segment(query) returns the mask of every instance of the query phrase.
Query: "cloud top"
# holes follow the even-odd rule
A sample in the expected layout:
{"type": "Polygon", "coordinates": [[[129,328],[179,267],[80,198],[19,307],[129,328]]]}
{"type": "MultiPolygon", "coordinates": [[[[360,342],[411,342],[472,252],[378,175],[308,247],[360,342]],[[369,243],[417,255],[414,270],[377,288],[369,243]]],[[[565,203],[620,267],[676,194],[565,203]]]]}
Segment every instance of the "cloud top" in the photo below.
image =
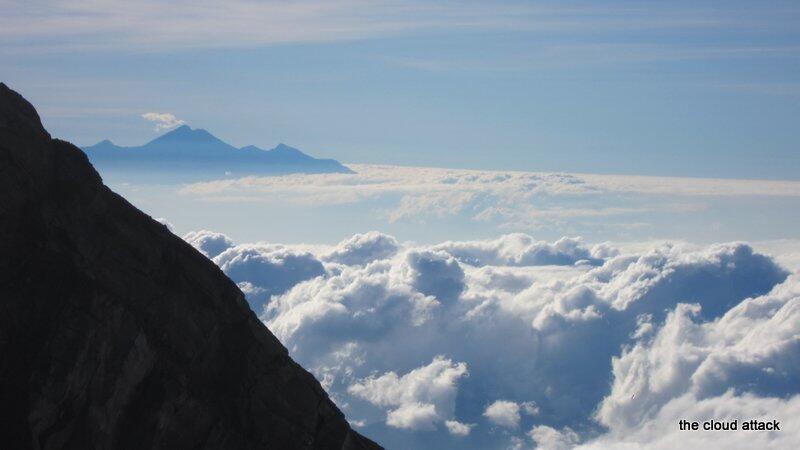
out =
{"type": "MultiPolygon", "coordinates": [[[[402,243],[387,235],[366,232],[327,248],[263,243],[234,244],[213,258],[244,290],[260,317],[300,363],[310,369],[351,420],[401,447],[415,447],[417,433],[431,433],[430,442],[445,448],[574,448],[669,448],[677,418],[772,417],[787,420],[800,408],[800,280],[744,242],[692,247],[687,244],[644,244],[621,249],[610,244],[590,245],[574,237],[542,242],[526,235],[506,235],[493,239],[422,245],[402,243]]],[[[753,437],[757,448],[791,448],[800,434],[790,430],[773,439],[753,437]]],[[[690,437],[708,448],[729,448],[705,435],[690,437]]],[[[209,232],[187,235],[195,242],[206,242],[209,232]]]]}

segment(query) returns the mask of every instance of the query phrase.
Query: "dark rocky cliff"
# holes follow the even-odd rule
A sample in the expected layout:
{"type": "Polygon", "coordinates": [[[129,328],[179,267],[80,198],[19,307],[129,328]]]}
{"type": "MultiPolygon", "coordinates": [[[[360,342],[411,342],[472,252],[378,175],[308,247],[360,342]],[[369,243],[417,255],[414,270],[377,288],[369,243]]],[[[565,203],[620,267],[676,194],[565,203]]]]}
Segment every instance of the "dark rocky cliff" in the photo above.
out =
{"type": "Polygon", "coordinates": [[[49,137],[32,105],[0,82],[0,448],[239,449],[271,448],[334,449],[369,449],[381,447],[355,433],[315,379],[288,356],[287,351],[249,309],[240,290],[215,265],[162,226],[105,187],[81,150],[66,142],[49,137]]]}

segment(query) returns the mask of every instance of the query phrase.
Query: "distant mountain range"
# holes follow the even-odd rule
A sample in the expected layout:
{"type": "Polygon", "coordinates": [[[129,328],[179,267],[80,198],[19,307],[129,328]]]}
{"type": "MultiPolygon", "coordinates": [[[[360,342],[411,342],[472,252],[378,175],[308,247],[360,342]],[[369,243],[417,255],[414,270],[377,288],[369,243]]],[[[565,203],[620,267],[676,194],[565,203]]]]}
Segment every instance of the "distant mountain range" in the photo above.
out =
{"type": "Polygon", "coordinates": [[[334,159],[317,159],[282,143],[267,151],[253,145],[237,148],[219,139],[204,129],[193,129],[185,124],[141,146],[131,147],[118,146],[108,140],[104,140],[94,145],[83,148],[93,164],[101,170],[139,170],[222,174],[226,172],[237,175],[306,173],[354,173],[334,159]]]}

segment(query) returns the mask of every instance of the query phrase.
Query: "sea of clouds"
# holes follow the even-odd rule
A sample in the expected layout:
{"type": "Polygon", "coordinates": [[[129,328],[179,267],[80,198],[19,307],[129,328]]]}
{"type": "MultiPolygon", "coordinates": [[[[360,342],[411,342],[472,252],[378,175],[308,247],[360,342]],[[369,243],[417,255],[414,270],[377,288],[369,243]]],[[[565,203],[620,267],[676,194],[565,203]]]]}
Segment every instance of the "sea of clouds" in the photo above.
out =
{"type": "MultiPolygon", "coordinates": [[[[800,198],[800,181],[710,179],[619,175],[606,175],[475,170],[354,164],[347,164],[354,174],[296,174],[266,177],[251,176],[193,183],[181,187],[178,192],[185,198],[213,202],[263,202],[278,199],[306,207],[355,204],[377,200],[389,200],[380,213],[387,223],[432,220],[453,217],[484,223],[497,223],[505,231],[536,228],[545,225],[562,226],[569,221],[617,218],[641,218],[642,214],[656,211],[677,213],[692,212],[709,208],[710,204],[728,198],[800,198]]],[[[645,224],[628,222],[628,226],[640,226],[645,224]]]]}
{"type": "Polygon", "coordinates": [[[715,179],[476,170],[350,164],[353,174],[295,174],[271,177],[238,177],[235,173],[226,178],[174,186],[169,192],[147,195],[135,192],[127,193],[141,204],[153,205],[153,198],[163,199],[160,208],[150,208],[154,214],[173,214],[175,202],[181,203],[182,215],[172,216],[182,231],[196,229],[198,223],[254,241],[270,235],[276,240],[295,242],[334,242],[358,229],[375,229],[429,244],[449,239],[489,238],[520,231],[534,234],[540,239],[556,240],[562,236],[583,236],[594,242],[607,241],[640,242],[666,238],[708,243],[733,240],[760,241],[795,237],[796,224],[799,219],[800,181],[715,179]],[[318,227],[313,216],[324,222],[318,227]]]}
{"type": "Polygon", "coordinates": [[[443,242],[433,245],[414,245],[377,232],[358,234],[334,246],[299,246],[258,243],[236,243],[220,233],[197,231],[183,237],[222,268],[245,291],[252,308],[289,350],[292,357],[314,374],[356,427],[391,448],[671,448],[701,445],[707,448],[800,448],[800,277],[743,242],[703,246],[680,243],[620,247],[607,243],[591,245],[572,237],[544,243],[524,234],[508,234],[492,240],[443,242]],[[712,419],[778,419],[783,424],[781,432],[679,432],[677,421],[712,419]]]}

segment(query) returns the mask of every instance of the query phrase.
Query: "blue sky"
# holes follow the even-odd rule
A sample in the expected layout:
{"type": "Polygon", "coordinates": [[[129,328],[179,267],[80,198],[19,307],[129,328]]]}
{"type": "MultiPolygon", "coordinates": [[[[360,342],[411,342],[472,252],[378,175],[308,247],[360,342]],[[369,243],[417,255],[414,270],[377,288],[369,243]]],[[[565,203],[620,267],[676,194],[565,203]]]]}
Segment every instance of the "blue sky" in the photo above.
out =
{"type": "Polygon", "coordinates": [[[36,103],[50,132],[84,146],[108,137],[119,144],[139,144],[158,135],[141,113],[169,112],[194,127],[201,127],[236,145],[289,143],[313,154],[352,162],[447,167],[750,178],[799,179],[800,157],[796,124],[800,111],[800,8],[796,2],[319,2],[175,2],[165,5],[154,2],[5,2],[0,34],[3,80],[36,103]]]}

